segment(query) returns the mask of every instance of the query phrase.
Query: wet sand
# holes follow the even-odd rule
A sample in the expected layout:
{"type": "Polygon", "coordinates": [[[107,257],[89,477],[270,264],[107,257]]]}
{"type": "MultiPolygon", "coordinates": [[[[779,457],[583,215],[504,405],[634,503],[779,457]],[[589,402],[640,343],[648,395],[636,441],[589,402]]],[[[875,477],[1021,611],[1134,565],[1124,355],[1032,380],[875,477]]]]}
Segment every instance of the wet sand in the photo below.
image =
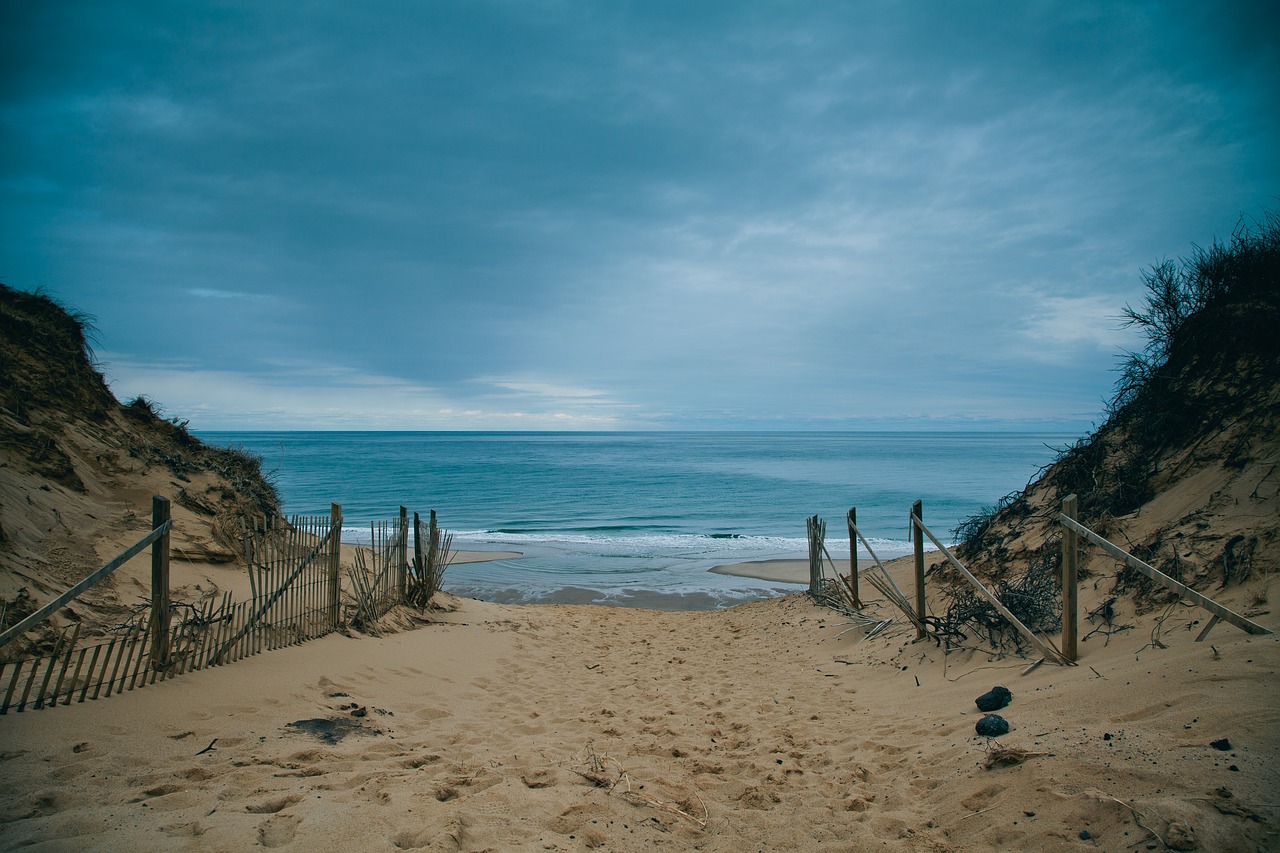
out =
{"type": "MultiPolygon", "coordinates": [[[[809,564],[807,559],[770,559],[772,560],[750,561],[713,567],[710,571],[720,574],[754,578],[763,580],[807,585],[809,581],[809,564]]],[[[843,572],[848,571],[848,559],[836,561],[837,568],[843,572]]],[[[860,569],[874,565],[872,560],[859,560],[860,569]]]]}

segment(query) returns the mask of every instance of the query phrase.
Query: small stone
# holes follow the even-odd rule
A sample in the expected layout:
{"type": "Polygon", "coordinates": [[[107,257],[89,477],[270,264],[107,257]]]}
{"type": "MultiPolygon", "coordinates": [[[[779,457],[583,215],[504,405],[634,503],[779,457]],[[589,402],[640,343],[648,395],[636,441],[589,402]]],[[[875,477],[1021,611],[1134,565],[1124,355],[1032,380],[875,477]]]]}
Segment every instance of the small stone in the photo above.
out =
{"type": "Polygon", "coordinates": [[[978,721],[975,728],[978,735],[986,737],[996,737],[1008,733],[1010,729],[1007,721],[999,715],[993,714],[987,714],[978,721]]]}
{"type": "Polygon", "coordinates": [[[1229,751],[1233,748],[1228,738],[1222,738],[1214,741],[1209,744],[1212,748],[1222,751],[1229,751]]]}
{"type": "Polygon", "coordinates": [[[350,712],[351,716],[359,718],[365,717],[368,713],[366,708],[362,706],[356,708],[350,712]]]}
{"type": "Polygon", "coordinates": [[[978,709],[984,712],[992,712],[1006,707],[1012,699],[1012,694],[1008,689],[1002,686],[995,686],[988,692],[979,697],[975,701],[978,709]]]}
{"type": "Polygon", "coordinates": [[[1082,840],[1089,840],[1092,838],[1091,833],[1087,830],[1081,830],[1079,833],[1079,838],[1082,840]]]}

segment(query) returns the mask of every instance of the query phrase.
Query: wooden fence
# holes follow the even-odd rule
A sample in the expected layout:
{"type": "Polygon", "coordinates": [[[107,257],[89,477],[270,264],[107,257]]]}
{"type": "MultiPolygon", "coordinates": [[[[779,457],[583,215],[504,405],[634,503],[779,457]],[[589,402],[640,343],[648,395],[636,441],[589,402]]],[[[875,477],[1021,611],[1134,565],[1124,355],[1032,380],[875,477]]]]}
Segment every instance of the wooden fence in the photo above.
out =
{"type": "Polygon", "coordinates": [[[376,631],[377,621],[392,607],[403,600],[407,581],[408,516],[406,508],[401,505],[398,519],[394,521],[370,522],[371,544],[367,554],[362,548],[355,551],[355,564],[350,575],[352,582],[353,611],[349,621],[359,629],[376,631]]]}
{"type": "Polygon", "coordinates": [[[1209,611],[1213,616],[1195,640],[1202,642],[1219,621],[1226,621],[1252,634],[1270,634],[1274,632],[1240,615],[1152,567],[1077,521],[1077,498],[1074,494],[1065,499],[1057,521],[1063,528],[1061,581],[1063,600],[1061,648],[1020,621],[989,588],[979,581],[924,523],[922,501],[916,501],[910,511],[915,589],[914,606],[899,589],[856,524],[856,508],[851,508],[847,515],[850,543],[849,578],[841,577],[824,545],[825,523],[816,516],[807,519],[810,572],[810,594],[819,600],[846,609],[846,604],[861,609],[857,544],[860,540],[875,564],[865,578],[913,623],[920,639],[933,634],[927,612],[924,538],[928,538],[957,572],[1007,623],[1044,656],[1040,659],[1073,666],[1078,659],[1078,589],[1077,570],[1081,540],[1095,544],[1120,561],[1185,599],[1209,611]],[[832,566],[835,582],[824,574],[823,555],[832,566]]]}
{"type": "Polygon", "coordinates": [[[152,596],[108,639],[81,645],[79,623],[59,636],[50,655],[0,664],[0,715],[99,699],[218,664],[225,664],[265,651],[303,642],[334,630],[340,623],[339,583],[341,506],[333,504],[329,518],[294,517],[284,524],[245,531],[244,544],[252,593],[248,600],[236,603],[230,593],[194,604],[171,601],[169,593],[169,500],[153,498],[153,529],[137,543],[30,616],[0,634],[0,647],[33,628],[150,545],[152,568],[152,596]]]}

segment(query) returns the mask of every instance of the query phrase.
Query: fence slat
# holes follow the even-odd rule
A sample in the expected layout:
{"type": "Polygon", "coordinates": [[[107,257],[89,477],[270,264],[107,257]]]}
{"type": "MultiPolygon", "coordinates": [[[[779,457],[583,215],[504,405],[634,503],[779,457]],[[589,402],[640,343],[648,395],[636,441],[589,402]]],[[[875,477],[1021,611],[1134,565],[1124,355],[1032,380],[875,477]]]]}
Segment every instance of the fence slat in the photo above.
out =
{"type": "MultiPolygon", "coordinates": [[[[98,659],[103,648],[103,644],[94,645],[93,654],[83,687],[80,695],[78,699],[78,703],[82,703],[86,701],[88,690],[93,682],[93,673],[97,663],[98,659]]],[[[96,700],[101,683],[99,678],[98,684],[94,692],[93,698],[96,700]]],[[[108,648],[107,655],[108,659],[110,654],[110,648],[108,648]]],[[[115,640],[113,637],[110,644],[114,645],[115,640]]]]}
{"type": "Polygon", "coordinates": [[[81,631],[81,623],[77,622],[62,665],[49,705],[50,707],[58,705],[58,697],[61,692],[61,690],[69,664],[81,631]]]}
{"type": "MultiPolygon", "coordinates": [[[[153,624],[153,620],[149,618],[144,620],[145,630],[138,648],[138,655],[133,664],[133,676],[128,683],[128,690],[134,690],[135,686],[144,687],[147,683],[146,669],[150,669],[151,660],[154,656],[154,646],[149,646],[150,634],[153,624]],[[147,666],[144,670],[143,663],[144,659],[147,659],[147,666]],[[137,684],[141,673],[141,685],[137,684]],[[148,658],[149,648],[152,656],[148,658]]],[[[128,667],[126,667],[126,679],[128,676],[128,667]]]]}
{"type": "Polygon", "coordinates": [[[88,647],[82,647],[77,658],[76,666],[65,698],[62,703],[64,705],[70,705],[72,700],[72,696],[79,681],[80,674],[85,657],[88,651],[88,647]]]}
{"type": "MultiPolygon", "coordinates": [[[[97,683],[93,688],[93,695],[90,697],[94,702],[102,691],[102,679],[106,679],[106,672],[111,668],[111,652],[115,652],[115,643],[119,642],[122,647],[124,646],[124,641],[118,637],[112,637],[110,643],[106,644],[106,652],[102,658],[102,668],[97,677],[97,683]]],[[[111,690],[109,685],[106,694],[111,695],[111,690]]]]}
{"type": "Polygon", "coordinates": [[[122,660],[126,657],[125,647],[127,643],[131,652],[134,646],[131,644],[136,642],[137,625],[134,625],[120,642],[115,661],[110,678],[107,683],[106,697],[110,697],[113,693],[116,682],[122,660]]]}
{"type": "Polygon", "coordinates": [[[0,715],[6,714],[11,705],[11,701],[16,688],[17,683],[25,661],[16,661],[14,665],[13,673],[2,704],[0,704],[0,715]]]}
{"type": "Polygon", "coordinates": [[[62,649],[65,643],[66,638],[65,633],[60,636],[50,657],[48,666],[37,694],[34,706],[37,710],[44,707],[45,696],[47,692],[51,677],[56,666],[57,659],[61,656],[62,649]]]}
{"type": "Polygon", "coordinates": [[[37,658],[32,660],[32,668],[29,674],[17,707],[17,712],[20,713],[24,711],[35,677],[39,671],[42,658],[37,658]]]}

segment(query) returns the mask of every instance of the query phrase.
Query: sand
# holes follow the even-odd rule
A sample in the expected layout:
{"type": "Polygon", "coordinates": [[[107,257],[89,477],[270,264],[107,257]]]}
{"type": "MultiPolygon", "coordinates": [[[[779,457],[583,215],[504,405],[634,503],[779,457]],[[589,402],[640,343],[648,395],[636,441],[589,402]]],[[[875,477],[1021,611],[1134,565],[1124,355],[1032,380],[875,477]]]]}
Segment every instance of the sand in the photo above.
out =
{"type": "MultiPolygon", "coordinates": [[[[1120,621],[1135,628],[1083,642],[1080,666],[1061,667],[971,652],[944,653],[901,622],[871,640],[842,616],[797,595],[719,611],[674,613],[575,605],[511,606],[456,599],[454,612],[398,617],[410,629],[378,638],[336,635],[100,701],[0,718],[0,849],[231,850],[258,846],[299,850],[841,850],[933,851],[1162,849],[1151,831],[1182,850],[1280,850],[1280,713],[1278,641],[1219,624],[1204,643],[1194,643],[1206,614],[1186,607],[1137,616],[1121,602],[1120,621]],[[975,698],[1000,683],[1014,694],[1003,714],[1014,730],[996,741],[978,736],[975,698]],[[987,769],[997,745],[1027,751],[1019,763],[987,769]]],[[[1256,584],[1226,591],[1223,601],[1276,628],[1256,584]]],[[[903,584],[910,575],[901,561],[891,566],[903,584]]],[[[881,601],[869,603],[871,613],[893,615],[881,601]]]]}

